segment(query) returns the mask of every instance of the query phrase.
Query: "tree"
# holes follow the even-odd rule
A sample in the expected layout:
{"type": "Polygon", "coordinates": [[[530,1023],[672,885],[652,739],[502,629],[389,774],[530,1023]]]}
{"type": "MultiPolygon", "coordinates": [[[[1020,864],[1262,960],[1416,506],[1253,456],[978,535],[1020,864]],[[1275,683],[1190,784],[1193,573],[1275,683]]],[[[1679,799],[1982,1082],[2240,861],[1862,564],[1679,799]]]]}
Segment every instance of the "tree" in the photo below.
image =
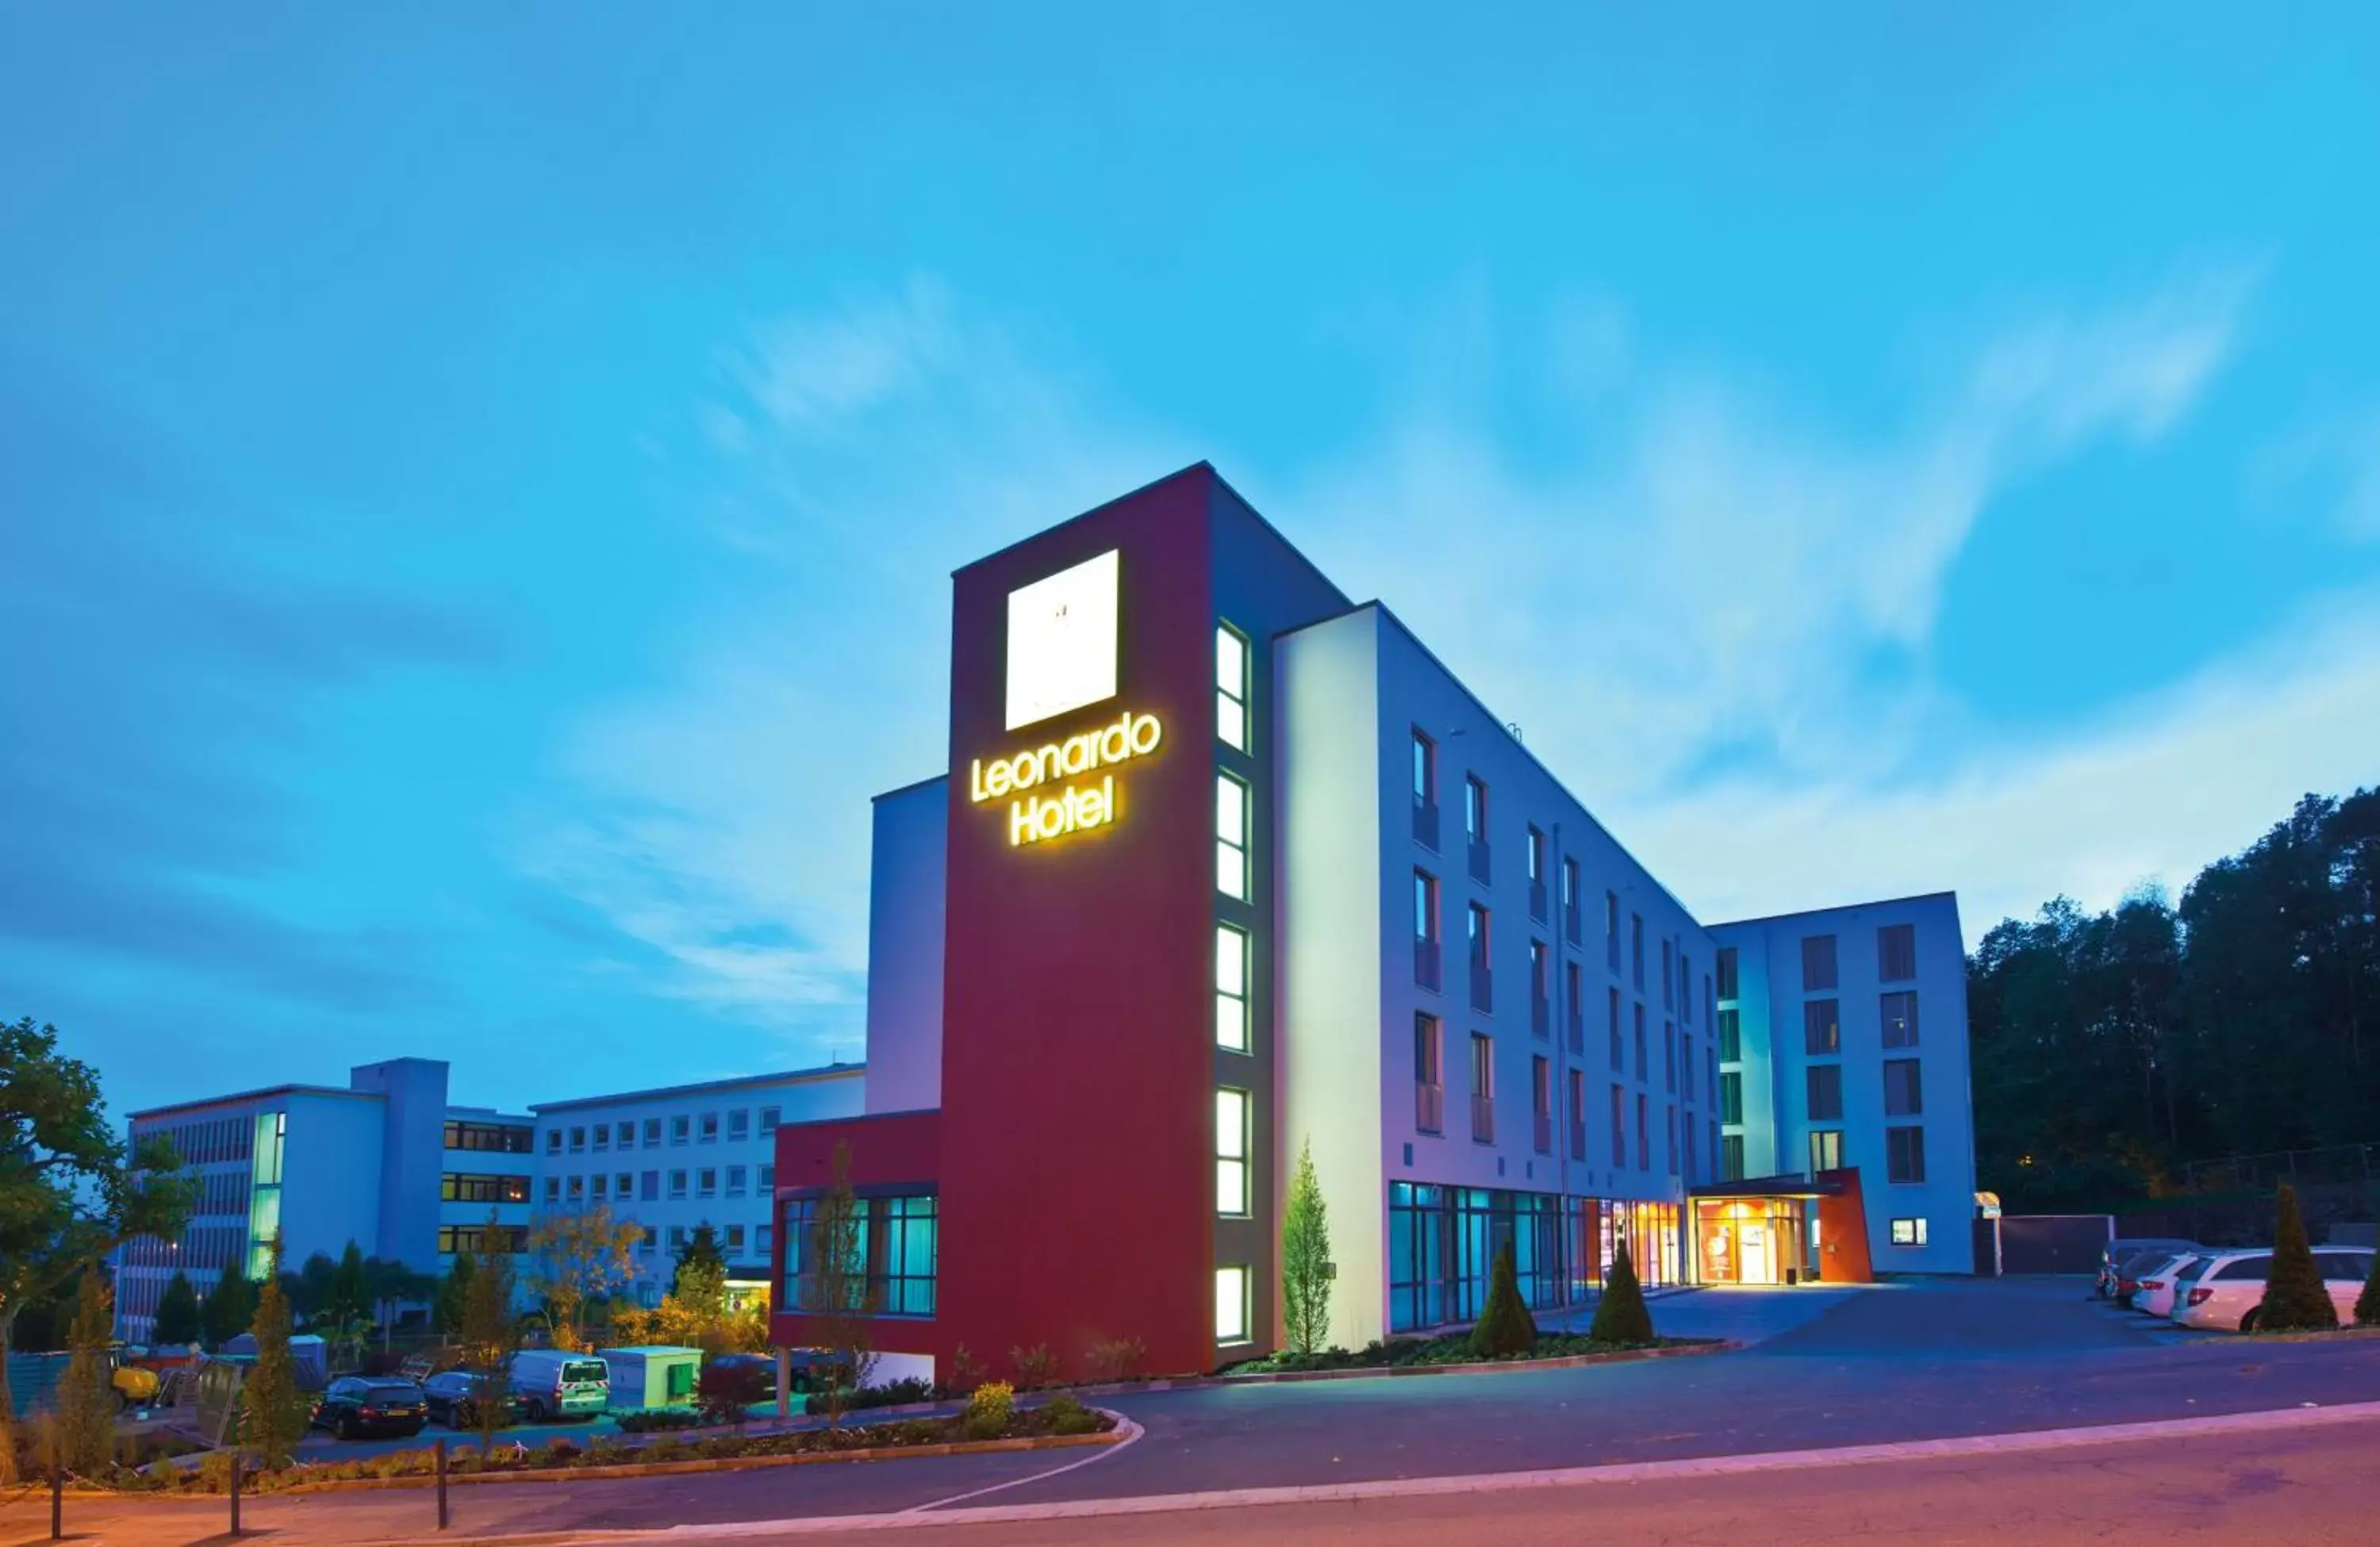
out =
{"type": "Polygon", "coordinates": [[[1310,1139],[1303,1143],[1282,1223],[1281,1264],[1284,1321],[1290,1347],[1300,1354],[1319,1350],[1329,1334],[1332,1272],[1326,1205],[1312,1160],[1310,1139]]]}
{"type": "Polygon", "coordinates": [[[2274,1246],[2264,1298],[2253,1313],[2258,1331],[2312,1330],[2334,1328],[2338,1325],[2337,1310],[2312,1252],[2293,1188],[2285,1184],[2278,1190],[2274,1246]]]}
{"type": "MultiPolygon", "coordinates": [[[[481,1456],[491,1454],[494,1434],[505,1422],[509,1367],[519,1346],[519,1319],[514,1314],[515,1272],[512,1256],[497,1249],[498,1234],[492,1212],[469,1271],[460,1274],[463,1285],[458,1319],[459,1343],[465,1368],[474,1375],[471,1426],[479,1435],[481,1456]]],[[[457,1269],[467,1258],[457,1253],[457,1269]]]]}
{"type": "Polygon", "coordinates": [[[606,1203],[596,1203],[585,1210],[544,1214],[531,1229],[526,1246],[531,1261],[528,1285],[550,1307],[553,1344],[558,1349],[584,1348],[583,1324],[590,1304],[604,1299],[629,1282],[634,1273],[633,1249],[642,1238],[642,1227],[634,1222],[614,1218],[606,1203]]]}
{"type": "Polygon", "coordinates": [[[457,1250],[454,1255],[447,1273],[438,1282],[431,1299],[431,1317],[433,1330],[451,1337],[460,1333],[470,1284],[478,1261],[472,1252],[457,1250]]]}
{"type": "Polygon", "coordinates": [[[1477,1358],[1494,1358],[1526,1354],[1534,1350],[1537,1331],[1533,1315],[1519,1294],[1513,1248],[1509,1239],[1494,1258],[1487,1303],[1469,1337],[1470,1353],[1477,1358]]]}
{"type": "Polygon", "coordinates": [[[366,1303],[381,1330],[383,1348],[387,1345],[402,1304],[431,1301],[441,1289],[441,1280],[433,1274],[422,1273],[401,1261],[386,1260],[374,1256],[364,1259],[362,1270],[366,1303]]]}
{"type": "Polygon", "coordinates": [[[817,1200],[805,1244],[799,1279],[801,1307],[811,1322],[817,1346],[825,1350],[838,1373],[830,1376],[825,1395],[829,1428],[839,1427],[849,1390],[867,1385],[877,1361],[871,1347],[871,1320],[876,1307],[866,1272],[866,1219],[849,1179],[849,1146],[838,1141],[832,1158],[829,1188],[817,1200]]]}
{"type": "Polygon", "coordinates": [[[1594,1341],[1620,1344],[1648,1344],[1655,1341],[1655,1332],[1625,1237],[1616,1245],[1613,1262],[1607,1273],[1603,1292],[1588,1333],[1594,1341]]]}
{"type": "MultiPolygon", "coordinates": [[[[344,1355],[346,1359],[358,1361],[370,1326],[370,1309],[364,1258],[357,1242],[350,1237],[338,1260],[321,1279],[320,1296],[309,1315],[309,1329],[323,1338],[334,1355],[344,1355]]],[[[307,1278],[311,1282],[315,1262],[325,1261],[319,1254],[309,1259],[307,1278]]],[[[352,1368],[347,1364],[334,1363],[333,1368],[352,1368]]]]}
{"type": "Polygon", "coordinates": [[[2360,1326],[2380,1326],[2380,1252],[2375,1252],[2369,1274],[2354,1308],[2355,1322],[2360,1326]]]}
{"type": "MultiPolygon", "coordinates": [[[[168,1141],[145,1138],[128,1160],[107,1122],[97,1076],[88,1065],[59,1054],[56,1029],[27,1018],[0,1028],[0,1351],[12,1346],[15,1321],[27,1307],[45,1297],[83,1268],[135,1236],[177,1237],[196,1200],[197,1188],[168,1141]]],[[[0,1358],[0,1484],[17,1480],[13,1396],[7,1385],[6,1358],[0,1358]]]]}
{"type": "Polygon", "coordinates": [[[71,1355],[58,1391],[56,1419],[60,1456],[66,1468],[86,1478],[103,1477],[114,1460],[117,1403],[112,1382],[113,1297],[98,1264],[91,1264],[81,1275],[70,1339],[71,1355]]]}
{"type": "Polygon", "coordinates": [[[181,1346],[198,1342],[201,1334],[200,1301],[186,1273],[176,1269],[163,1293],[154,1314],[152,1340],[161,1346],[181,1346]]]}
{"type": "Polygon", "coordinates": [[[708,1293],[711,1285],[717,1285],[722,1295],[728,1266],[716,1228],[706,1220],[697,1224],[685,1245],[675,1254],[673,1278],[668,1293],[685,1299],[689,1295],[689,1286],[683,1281],[690,1269],[698,1275],[693,1293],[708,1293]]]}
{"type": "Polygon", "coordinates": [[[272,1247],[274,1271],[267,1274],[260,1288],[252,1331],[258,1350],[240,1389],[240,1443],[254,1455],[259,1466],[269,1468],[288,1466],[309,1423],[309,1401],[298,1383],[296,1364],[290,1347],[291,1314],[277,1269],[281,1245],[276,1236],[272,1247]]]}
{"type": "Polygon", "coordinates": [[[258,1287],[236,1267],[228,1266],[222,1270],[200,1308],[200,1319],[204,1340],[211,1347],[219,1347],[252,1324],[258,1306],[258,1287]]]}

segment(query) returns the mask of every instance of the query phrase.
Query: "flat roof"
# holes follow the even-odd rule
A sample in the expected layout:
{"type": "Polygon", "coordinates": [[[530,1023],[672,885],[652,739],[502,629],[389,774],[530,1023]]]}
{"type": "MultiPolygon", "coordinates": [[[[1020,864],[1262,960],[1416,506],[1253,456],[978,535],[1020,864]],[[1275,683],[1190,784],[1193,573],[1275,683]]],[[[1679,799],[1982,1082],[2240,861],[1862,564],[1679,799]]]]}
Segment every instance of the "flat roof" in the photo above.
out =
{"type": "Polygon", "coordinates": [[[1956,890],[1943,890],[1929,893],[1846,903],[1728,920],[1705,926],[1709,930],[1769,923],[1787,919],[1809,917],[1821,914],[1847,912],[1948,899],[1956,909],[1956,890]]]}
{"type": "Polygon", "coordinates": [[[732,1078],[724,1079],[530,1104],[530,1112],[536,1115],[716,1091],[722,1092],[769,1085],[855,1077],[865,1073],[865,1061],[852,1064],[838,1064],[807,1069],[732,1078]]]}
{"type": "Polygon", "coordinates": [[[140,1110],[128,1114],[127,1122],[138,1122],[153,1117],[198,1111],[212,1107],[260,1101],[269,1098],[294,1095],[342,1097],[372,1101],[385,1100],[383,1092],[298,1083],[289,1083],[140,1110]]]}

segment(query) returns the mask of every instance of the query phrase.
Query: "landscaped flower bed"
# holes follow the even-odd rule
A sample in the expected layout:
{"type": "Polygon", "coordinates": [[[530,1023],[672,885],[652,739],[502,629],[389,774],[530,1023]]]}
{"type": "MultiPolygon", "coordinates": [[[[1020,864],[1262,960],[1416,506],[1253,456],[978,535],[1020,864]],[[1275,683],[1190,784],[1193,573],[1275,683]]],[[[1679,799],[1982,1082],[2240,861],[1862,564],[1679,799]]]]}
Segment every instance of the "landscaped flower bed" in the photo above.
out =
{"type": "Polygon", "coordinates": [[[1487,1358],[1474,1352],[1468,1330],[1430,1338],[1404,1337],[1378,1341],[1357,1351],[1336,1347],[1305,1355],[1285,1351],[1232,1366],[1226,1374],[1259,1374],[1527,1361],[1697,1346],[1710,1341],[1706,1339],[1658,1337],[1648,1342],[1616,1342],[1597,1340],[1584,1334],[1540,1333],[1528,1351],[1487,1358]]]}
{"type": "MultiPolygon", "coordinates": [[[[828,1455],[1000,1440],[1037,1439],[1101,1433],[1114,1428],[1112,1419],[1062,1395],[1036,1407],[990,1414],[975,1410],[949,1416],[915,1418],[869,1425],[743,1435],[724,1431],[690,1439],[668,1434],[640,1442],[601,1435],[585,1443],[563,1437],[535,1446],[499,1440],[492,1456],[484,1459],[469,1442],[450,1447],[449,1468],[453,1475],[606,1468],[672,1462],[828,1455]]],[[[243,1475],[243,1488],[253,1492],[273,1492],[308,1484],[370,1480],[431,1477],[436,1468],[433,1451],[420,1447],[353,1460],[312,1462],[243,1475]]],[[[166,1460],[139,1470],[120,1469],[106,1483],[122,1492],[216,1493],[229,1491],[230,1456],[212,1452],[196,1468],[177,1468],[166,1460]]]]}

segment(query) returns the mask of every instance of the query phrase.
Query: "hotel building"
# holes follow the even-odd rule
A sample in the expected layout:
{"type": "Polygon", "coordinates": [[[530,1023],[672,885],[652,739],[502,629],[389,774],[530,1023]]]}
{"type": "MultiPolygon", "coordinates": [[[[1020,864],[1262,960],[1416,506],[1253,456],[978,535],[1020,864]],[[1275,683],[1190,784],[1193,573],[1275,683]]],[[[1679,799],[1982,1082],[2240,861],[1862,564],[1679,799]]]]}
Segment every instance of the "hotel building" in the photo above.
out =
{"type": "Polygon", "coordinates": [[[839,1163],[863,1203],[874,1345],[917,1365],[1046,1346],[1069,1374],[1133,1340],[1149,1371],[1205,1370],[1277,1346],[1279,1211],[1300,1151],[1309,1148],[1331,1213],[1333,1340],[1348,1346],[1474,1318],[1495,1255],[1509,1242],[1530,1303],[1549,1309],[1590,1297],[1623,1238],[1646,1279],[1753,1281],[1972,1271],[1973,1174],[1961,932],[1948,894],[1735,923],[1705,922],[1658,882],[1383,604],[1352,601],[1202,463],[959,569],[953,577],[949,771],[875,801],[868,1070],[859,1115],[777,1129],[777,1340],[809,1343],[808,1224],[839,1163]]]}

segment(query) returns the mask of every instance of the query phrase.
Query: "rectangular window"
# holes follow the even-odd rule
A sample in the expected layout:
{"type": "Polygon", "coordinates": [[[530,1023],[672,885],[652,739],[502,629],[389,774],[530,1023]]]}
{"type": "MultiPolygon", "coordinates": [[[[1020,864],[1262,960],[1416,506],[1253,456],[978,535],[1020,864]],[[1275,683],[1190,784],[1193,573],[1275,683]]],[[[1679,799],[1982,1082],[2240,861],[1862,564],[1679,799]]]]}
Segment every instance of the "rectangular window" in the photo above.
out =
{"type": "Polygon", "coordinates": [[[731,1141],[747,1139],[750,1132],[749,1121],[750,1114],[748,1109],[738,1109],[728,1113],[727,1128],[727,1137],[731,1141]]]}
{"type": "Polygon", "coordinates": [[[764,1195],[772,1192],[775,1182],[775,1168],[773,1163],[760,1164],[758,1168],[757,1189],[764,1195]]]}
{"type": "Polygon", "coordinates": [[[725,1227],[725,1249],[730,1255],[740,1256],[745,1247],[747,1238],[747,1226],[740,1224],[731,1224],[725,1227]]]}
{"type": "Polygon", "coordinates": [[[1718,1056],[1722,1063],[1738,1063],[1742,1062],[1740,1025],[1740,1010],[1730,1009],[1718,1012],[1718,1056]]]}
{"type": "Polygon", "coordinates": [[[1674,1023],[1664,1021],[1664,1037],[1665,1092],[1673,1095],[1677,1092],[1679,1060],[1678,1037],[1674,1023]]]}
{"type": "Polygon", "coordinates": [[[1831,998],[1804,1001],[1805,1054],[1813,1056],[1833,1056],[1840,1054],[1839,1001],[1831,998]]]}
{"type": "Polygon", "coordinates": [[[697,1174],[697,1195],[704,1199],[713,1197],[717,1195],[718,1174],[716,1168],[699,1168],[697,1174]]]}
{"type": "Polygon", "coordinates": [[[1924,1217],[1897,1217],[1890,1220],[1890,1242],[1897,1247],[1923,1248],[1927,1245],[1927,1219],[1924,1217]]]}
{"type": "Polygon", "coordinates": [[[1583,937],[1581,879],[1577,859],[1565,857],[1561,866],[1561,886],[1560,906],[1562,910],[1566,938],[1573,945],[1579,944],[1583,937]]]}
{"type": "Polygon", "coordinates": [[[1665,1010],[1674,1011],[1676,1007],[1674,961],[1675,947],[1672,942],[1665,939],[1661,943],[1661,972],[1663,1006],[1665,1010]]]}
{"type": "Polygon", "coordinates": [[[1625,1063],[1623,1042],[1621,992],[1615,988],[1608,991],[1608,1029],[1609,1063],[1612,1073],[1624,1073],[1625,1063]]]}
{"type": "Polygon", "coordinates": [[[1249,941],[1245,932],[1229,924],[1217,924],[1215,939],[1215,1018],[1217,1045],[1227,1050],[1245,1054],[1250,1051],[1250,1026],[1248,989],[1249,941]]]}
{"type": "Polygon", "coordinates": [[[761,1260],[770,1260],[772,1255],[772,1226],[764,1224],[755,1228],[755,1256],[761,1260]]]}
{"type": "Polygon", "coordinates": [[[1570,1127],[1569,1157],[1572,1161],[1584,1163],[1586,1158],[1585,1084],[1583,1071],[1572,1069],[1568,1072],[1568,1114],[1570,1127]]]}
{"type": "Polygon", "coordinates": [[[1467,915],[1470,996],[1473,1008],[1491,1012],[1493,1005],[1492,983],[1492,956],[1489,910],[1476,902],[1468,905],[1467,915]]]}
{"type": "Polygon", "coordinates": [[[582,1152],[586,1147],[586,1128],[582,1126],[574,1126],[569,1130],[568,1149],[571,1153],[582,1152]]]}
{"type": "Polygon", "coordinates": [[[1546,871],[1546,834],[1532,823],[1525,830],[1524,857],[1529,890],[1530,916],[1540,920],[1546,920],[1548,904],[1548,877],[1546,871]]]}
{"type": "Polygon", "coordinates": [[[688,1115],[679,1115],[670,1118],[671,1131],[671,1144],[683,1145],[690,1142],[692,1135],[692,1120],[688,1115]]]}
{"type": "Polygon", "coordinates": [[[1718,1001],[1730,1002],[1740,999],[1738,955],[1736,948],[1723,946],[1716,954],[1717,979],[1716,993],[1718,1001]]]}
{"type": "Polygon", "coordinates": [[[1222,744],[1241,752],[1249,751],[1249,651],[1246,638],[1228,623],[1219,623],[1215,633],[1217,700],[1216,707],[1218,738],[1222,744]]]}
{"type": "Polygon", "coordinates": [[[1842,1116],[1841,1077],[1840,1065],[1811,1065],[1807,1069],[1807,1119],[1813,1122],[1840,1120],[1842,1116]]]}
{"type": "Polygon", "coordinates": [[[782,1125],[782,1112],[779,1106],[765,1106],[759,1109],[759,1132],[763,1135],[772,1134],[782,1125]]]}
{"type": "Polygon", "coordinates": [[[1620,908],[1617,893],[1606,891],[1606,952],[1608,967],[1616,974],[1621,967],[1620,908]]]}
{"type": "Polygon", "coordinates": [[[561,1195],[561,1177],[554,1175],[549,1175],[544,1178],[544,1189],[545,1199],[548,1203],[559,1202],[561,1195]]]}
{"type": "Polygon", "coordinates": [[[591,1179],[591,1197],[593,1200],[600,1201],[606,1200],[608,1194],[608,1175],[597,1173],[591,1179]]]}
{"type": "Polygon", "coordinates": [[[1681,952],[1679,963],[1678,980],[1680,1002],[1680,1018],[1682,1023],[1692,1023],[1694,1010],[1693,987],[1693,967],[1691,956],[1681,952]]]}
{"type": "Polygon", "coordinates": [[[1837,940],[1835,936],[1829,934],[1805,937],[1802,940],[1802,985],[1804,992],[1830,991],[1838,988],[1837,940]]]}
{"type": "Polygon", "coordinates": [[[1890,1127],[1886,1129],[1888,1169],[1888,1181],[1894,1183],[1918,1184],[1925,1180],[1925,1151],[1922,1127],[1890,1127]]]}
{"type": "Polygon", "coordinates": [[[1626,1151],[1625,1097],[1622,1087],[1615,1083],[1609,1087],[1610,1119],[1612,1135],[1612,1163],[1614,1167],[1624,1167],[1626,1163],[1626,1151]]]}
{"type": "Polygon", "coordinates": [[[1415,982],[1420,986],[1436,992],[1442,987],[1439,883],[1428,871],[1415,871],[1413,890],[1415,982]]]}
{"type": "Polygon", "coordinates": [[[566,1179],[566,1195],[571,1201],[576,1202],[583,1198],[585,1190],[585,1179],[582,1175],[573,1175],[566,1179]]]}
{"type": "Polygon", "coordinates": [[[1471,1098],[1472,1137],[1477,1142],[1493,1142],[1495,1135],[1493,1040],[1487,1034],[1474,1032],[1471,1037],[1471,1098]]]}
{"type": "Polygon", "coordinates": [[[1815,1173],[1841,1169],[1843,1165],[1842,1135],[1840,1129],[1815,1129],[1809,1133],[1810,1170],[1815,1173]]]}
{"type": "Polygon", "coordinates": [[[1923,1113],[1919,1059],[1894,1059],[1884,1062],[1884,1110],[1887,1116],[1916,1116],[1923,1113]]]}
{"type": "MultiPolygon", "coordinates": [[[[850,1266],[857,1270],[852,1301],[854,1308],[869,1307],[872,1315],[926,1318],[935,1315],[937,1282],[938,1198],[931,1194],[864,1197],[856,1200],[856,1241],[850,1266]]],[[[790,1197],[781,1204],[778,1220],[785,1250],[781,1303],[789,1308],[823,1308],[815,1250],[818,1194],[790,1197]]],[[[768,1256],[771,1242],[766,1226],[759,1233],[759,1252],[768,1256]]]]}
{"type": "Polygon", "coordinates": [[[1552,1128],[1552,1078],[1550,1061],[1543,1055],[1533,1056],[1532,1066],[1533,1139],[1536,1153],[1550,1155],[1553,1151],[1552,1128]]]}
{"type": "Polygon", "coordinates": [[[1548,945],[1533,939],[1529,944],[1531,983],[1532,1034],[1542,1039],[1550,1035],[1550,1020],[1551,963],[1548,945]]]}
{"type": "Polygon", "coordinates": [[[635,1148],[636,1133],[636,1124],[632,1121],[622,1121],[617,1126],[617,1145],[620,1150],[630,1150],[635,1148]]]}
{"type": "Polygon", "coordinates": [[[1412,783],[1413,807],[1412,828],[1415,838],[1434,850],[1439,847],[1439,831],[1437,759],[1435,742],[1416,728],[1412,736],[1412,783]]]}
{"type": "Polygon", "coordinates": [[[1567,1047],[1573,1056],[1584,1056],[1584,992],[1582,968],[1575,962],[1565,962],[1564,967],[1564,1002],[1567,1047]]]}
{"type": "Polygon", "coordinates": [[[669,1226],[669,1247],[674,1251],[682,1250],[686,1245],[688,1234],[686,1227],[681,1224],[669,1226]]]}
{"type": "Polygon", "coordinates": [[[546,1131],[546,1150],[549,1154],[561,1154],[564,1136],[560,1127],[546,1131]]]}
{"type": "Polygon", "coordinates": [[[611,1133],[611,1129],[609,1124],[596,1124],[592,1129],[592,1149],[598,1151],[608,1151],[611,1133]]]}
{"type": "Polygon", "coordinates": [[[1417,1013],[1415,1017],[1415,1076],[1416,1087],[1416,1129],[1424,1134],[1442,1133],[1443,1079],[1442,1023],[1436,1017],[1417,1013]]]}
{"type": "Polygon", "coordinates": [[[1216,1094],[1217,1212],[1224,1216],[1244,1217],[1250,1212],[1248,1179],[1249,1142],[1249,1099],[1247,1091],[1220,1087],[1216,1094]]]}
{"type": "Polygon", "coordinates": [[[1674,1105],[1666,1109],[1666,1130],[1668,1172],[1674,1176],[1680,1170],[1680,1162],[1678,1143],[1678,1113],[1674,1105]]]}
{"type": "Polygon", "coordinates": [[[1216,787],[1217,853],[1217,889],[1225,896],[1245,902],[1250,897],[1248,859],[1249,797],[1247,786],[1232,774],[1219,772],[1216,787]]]}
{"type": "Polygon", "coordinates": [[[1913,925],[1904,923],[1880,927],[1877,932],[1878,977],[1883,983],[1912,981],[1916,975],[1916,966],[1913,925]]]}
{"type": "Polygon", "coordinates": [[[1492,875],[1488,830],[1488,786],[1476,776],[1465,775],[1465,822],[1469,874],[1477,882],[1489,883],[1492,875]]]}
{"type": "Polygon", "coordinates": [[[1742,1115],[1742,1075],[1737,1072],[1727,1072],[1719,1078],[1719,1115],[1721,1122],[1731,1125],[1742,1125],[1744,1120],[1742,1115]]]}
{"type": "Polygon", "coordinates": [[[684,1200],[687,1195],[688,1173],[683,1169],[672,1169],[669,1174],[669,1196],[674,1200],[684,1200]]]}
{"type": "Polygon", "coordinates": [[[1639,1081],[1649,1083],[1649,1066],[1646,1014],[1645,1007],[1641,1004],[1633,1004],[1633,1010],[1635,1078],[1639,1081]]]}
{"type": "Polygon", "coordinates": [[[633,1173],[622,1172],[617,1174],[615,1180],[614,1195],[619,1200],[625,1201],[632,1199],[635,1193],[635,1176],[633,1173]]]}
{"type": "Polygon", "coordinates": [[[638,1193],[640,1200],[657,1200],[660,1196],[660,1172],[650,1170],[640,1173],[638,1193]]]}
{"type": "Polygon", "coordinates": [[[1651,1163],[1649,1113],[1649,1098],[1641,1092],[1635,1099],[1635,1117],[1637,1139],[1637,1165],[1640,1170],[1650,1171],[1651,1163]]]}
{"type": "Polygon", "coordinates": [[[701,1115],[698,1131],[699,1140],[706,1143],[717,1142],[721,1132],[720,1115],[714,1112],[701,1115]]]}
{"type": "Polygon", "coordinates": [[[1249,1286],[1250,1273],[1246,1266],[1226,1266],[1216,1269],[1215,1291],[1216,1341],[1220,1346],[1249,1342],[1250,1303],[1249,1286]]]}
{"type": "Polygon", "coordinates": [[[1633,986],[1639,993],[1644,992],[1645,979],[1643,921],[1641,916],[1632,914],[1630,920],[1630,934],[1633,986]]]}
{"type": "Polygon", "coordinates": [[[1744,1178],[1744,1138],[1741,1135],[1726,1135],[1719,1141],[1721,1181],[1737,1181],[1744,1178]]]}
{"type": "Polygon", "coordinates": [[[1917,995],[1913,990],[1883,993],[1879,997],[1882,1046],[1888,1049],[1914,1047],[1918,1045],[1917,995]]]}
{"type": "Polygon", "coordinates": [[[643,1145],[648,1148],[659,1146],[662,1142],[662,1125],[661,1118],[646,1118],[643,1122],[643,1145]]]}
{"type": "Polygon", "coordinates": [[[747,1195],[748,1168],[742,1165],[733,1165],[725,1168],[725,1196],[736,1199],[747,1195]]]}

